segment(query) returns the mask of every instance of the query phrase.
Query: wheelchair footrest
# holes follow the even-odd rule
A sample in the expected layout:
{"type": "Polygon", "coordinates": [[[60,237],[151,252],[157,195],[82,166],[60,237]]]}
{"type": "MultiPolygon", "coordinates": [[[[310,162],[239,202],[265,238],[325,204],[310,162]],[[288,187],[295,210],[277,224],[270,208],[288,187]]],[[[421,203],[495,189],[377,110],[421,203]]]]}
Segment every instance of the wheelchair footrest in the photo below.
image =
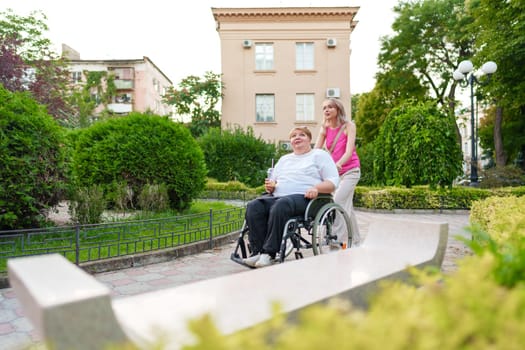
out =
{"type": "Polygon", "coordinates": [[[232,261],[233,261],[239,264],[249,268],[251,269],[255,269],[255,267],[248,265],[244,263],[243,258],[242,258],[237,254],[232,253],[230,257],[232,261]]]}

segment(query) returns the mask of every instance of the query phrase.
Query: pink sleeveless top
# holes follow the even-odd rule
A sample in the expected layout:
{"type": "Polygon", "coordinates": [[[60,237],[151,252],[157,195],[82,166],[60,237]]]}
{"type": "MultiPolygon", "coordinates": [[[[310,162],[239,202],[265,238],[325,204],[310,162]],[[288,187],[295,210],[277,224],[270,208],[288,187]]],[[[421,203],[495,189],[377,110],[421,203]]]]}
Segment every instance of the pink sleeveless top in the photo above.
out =
{"type": "MultiPolygon", "coordinates": [[[[343,156],[345,152],[348,139],[347,135],[343,131],[340,136],[334,149],[331,154],[332,158],[336,163],[343,156]]],[[[354,149],[351,156],[343,166],[339,173],[341,175],[352,169],[356,168],[360,168],[360,162],[354,146],[354,149]]],[[[325,145],[327,150],[331,149],[332,144],[340,129],[346,127],[343,125],[338,128],[334,128],[326,127],[326,134],[325,145]]]]}

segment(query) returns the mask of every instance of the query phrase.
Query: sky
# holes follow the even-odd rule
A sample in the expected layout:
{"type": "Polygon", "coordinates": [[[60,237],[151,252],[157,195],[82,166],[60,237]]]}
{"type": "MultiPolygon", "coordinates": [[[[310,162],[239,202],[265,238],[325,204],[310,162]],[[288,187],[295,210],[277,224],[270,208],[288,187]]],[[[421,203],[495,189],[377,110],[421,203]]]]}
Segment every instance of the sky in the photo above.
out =
{"type": "Polygon", "coordinates": [[[343,6],[360,6],[356,18],[359,22],[351,36],[351,90],[353,94],[371,91],[375,83],[376,64],[380,46],[379,37],[392,34],[391,26],[394,19],[392,9],[400,0],[194,0],[186,1],[150,0],[137,2],[126,0],[91,0],[87,2],[56,0],[0,0],[0,10],[13,9],[18,16],[28,16],[31,11],[40,10],[46,15],[49,32],[44,35],[53,42],[53,47],[57,53],[61,53],[61,44],[65,43],[80,53],[81,59],[137,59],[147,56],[176,85],[184,78],[190,75],[201,76],[208,71],[220,74],[220,39],[215,27],[215,22],[211,11],[211,7],[287,7],[318,6],[322,7],[343,6]]]}

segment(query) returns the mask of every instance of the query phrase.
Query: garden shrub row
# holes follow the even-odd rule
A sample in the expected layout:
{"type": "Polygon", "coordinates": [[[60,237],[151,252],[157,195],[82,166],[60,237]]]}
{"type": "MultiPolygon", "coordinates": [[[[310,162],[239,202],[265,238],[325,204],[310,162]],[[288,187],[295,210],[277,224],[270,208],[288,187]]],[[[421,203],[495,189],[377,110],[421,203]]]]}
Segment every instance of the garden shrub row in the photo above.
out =
{"type": "MultiPolygon", "coordinates": [[[[525,195],[525,186],[490,189],[475,188],[462,186],[447,188],[431,189],[427,186],[415,186],[410,188],[398,187],[375,187],[357,186],[354,197],[354,206],[358,208],[382,210],[407,209],[448,210],[468,210],[475,201],[495,196],[499,198],[510,196],[515,196],[519,197],[525,195]]],[[[207,182],[205,191],[200,196],[204,198],[231,199],[247,200],[261,194],[264,190],[264,186],[250,188],[240,182],[235,181],[221,182],[212,179],[207,182]]]]}

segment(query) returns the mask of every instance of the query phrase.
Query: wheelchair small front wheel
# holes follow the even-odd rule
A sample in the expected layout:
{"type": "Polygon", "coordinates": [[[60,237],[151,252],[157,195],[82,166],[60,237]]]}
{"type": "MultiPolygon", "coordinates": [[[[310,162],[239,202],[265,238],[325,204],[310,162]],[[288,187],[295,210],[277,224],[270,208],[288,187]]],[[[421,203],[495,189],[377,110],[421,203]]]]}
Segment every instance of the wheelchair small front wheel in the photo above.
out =
{"type": "Polygon", "coordinates": [[[281,263],[290,255],[294,248],[294,242],[293,242],[295,231],[298,230],[297,223],[298,225],[296,217],[288,220],[284,228],[283,235],[279,252],[279,259],[278,259],[281,263]]]}
{"type": "Polygon", "coordinates": [[[249,229],[245,221],[243,225],[239,235],[237,239],[237,243],[233,253],[232,252],[232,257],[242,259],[244,259],[250,256],[252,252],[249,240],[249,229]]]}
{"type": "Polygon", "coordinates": [[[350,220],[345,210],[339,205],[335,203],[327,203],[318,212],[314,220],[314,224],[312,230],[312,246],[314,255],[324,254],[338,250],[349,248],[352,243],[352,236],[350,220]]]}

